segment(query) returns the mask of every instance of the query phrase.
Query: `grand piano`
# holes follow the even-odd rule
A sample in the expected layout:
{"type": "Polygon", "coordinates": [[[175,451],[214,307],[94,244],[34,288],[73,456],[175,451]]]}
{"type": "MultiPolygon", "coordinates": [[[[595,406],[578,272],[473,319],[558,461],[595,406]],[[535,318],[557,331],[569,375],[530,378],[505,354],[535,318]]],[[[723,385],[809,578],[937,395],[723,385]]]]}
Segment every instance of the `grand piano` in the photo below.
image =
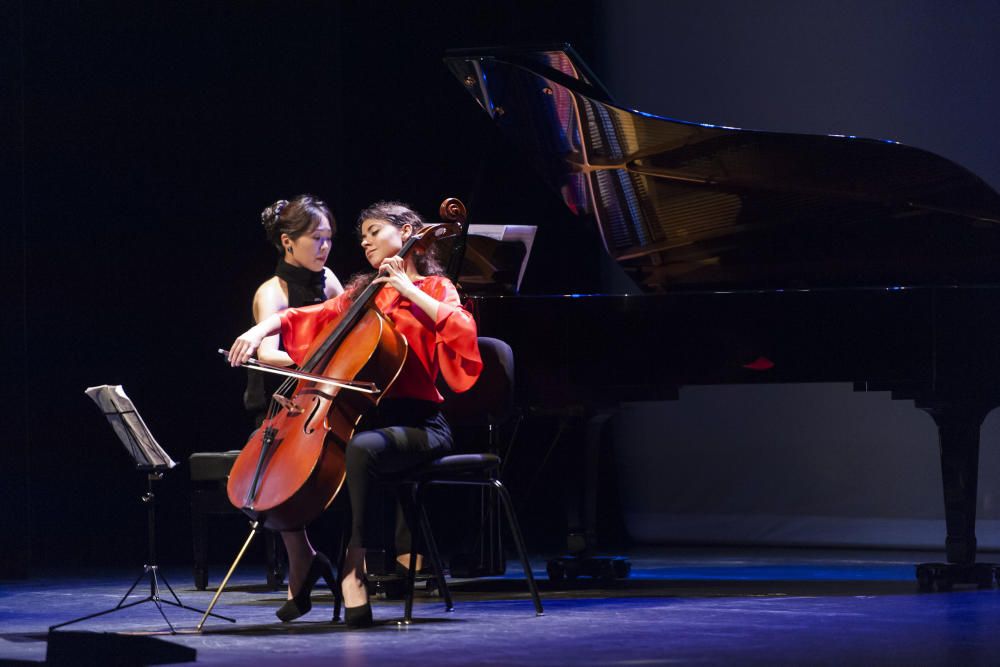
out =
{"type": "Polygon", "coordinates": [[[1000,196],[978,177],[944,157],[893,142],[842,136],[818,136],[742,130],[662,118],[618,106],[571,47],[562,45],[542,48],[449,51],[444,62],[507,139],[527,155],[581,226],[594,226],[607,256],[619,267],[614,287],[599,294],[482,296],[474,301],[481,332],[508,340],[517,352],[521,400],[532,405],[676,397],[679,386],[727,383],[852,382],[857,390],[888,390],[929,413],[938,427],[947,532],[945,543],[947,563],[919,565],[916,572],[921,586],[946,588],[957,582],[991,585],[993,566],[976,562],[975,524],[980,426],[987,413],[1000,403],[1000,196]]]}

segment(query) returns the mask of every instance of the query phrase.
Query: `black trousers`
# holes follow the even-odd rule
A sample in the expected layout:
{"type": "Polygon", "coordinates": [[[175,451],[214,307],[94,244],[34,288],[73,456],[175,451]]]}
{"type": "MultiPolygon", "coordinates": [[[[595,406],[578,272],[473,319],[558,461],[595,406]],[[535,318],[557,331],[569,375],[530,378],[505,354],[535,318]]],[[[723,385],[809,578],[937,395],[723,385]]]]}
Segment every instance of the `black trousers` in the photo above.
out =
{"type": "MultiPolygon", "coordinates": [[[[401,473],[447,454],[451,450],[453,442],[451,431],[436,403],[411,399],[386,399],[371,414],[366,415],[346,449],[346,484],[351,505],[352,529],[348,546],[370,548],[381,546],[379,537],[371,534],[369,527],[381,526],[380,520],[372,515],[372,508],[379,506],[373,501],[373,495],[381,490],[378,481],[382,477],[401,473]]],[[[410,532],[401,508],[397,502],[396,516],[395,549],[397,554],[408,553],[411,545],[410,532]]]]}

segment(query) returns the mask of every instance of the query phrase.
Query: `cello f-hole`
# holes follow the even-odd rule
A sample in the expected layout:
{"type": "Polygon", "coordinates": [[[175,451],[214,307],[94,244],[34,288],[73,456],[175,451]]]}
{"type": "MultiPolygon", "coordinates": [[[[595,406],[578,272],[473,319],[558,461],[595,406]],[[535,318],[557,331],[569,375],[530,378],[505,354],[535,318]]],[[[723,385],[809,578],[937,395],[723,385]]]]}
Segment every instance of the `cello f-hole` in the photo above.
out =
{"type": "Polygon", "coordinates": [[[322,407],[322,401],[317,398],[313,400],[313,408],[306,420],[303,432],[307,434],[311,434],[315,432],[316,428],[312,426],[313,420],[322,407]]]}

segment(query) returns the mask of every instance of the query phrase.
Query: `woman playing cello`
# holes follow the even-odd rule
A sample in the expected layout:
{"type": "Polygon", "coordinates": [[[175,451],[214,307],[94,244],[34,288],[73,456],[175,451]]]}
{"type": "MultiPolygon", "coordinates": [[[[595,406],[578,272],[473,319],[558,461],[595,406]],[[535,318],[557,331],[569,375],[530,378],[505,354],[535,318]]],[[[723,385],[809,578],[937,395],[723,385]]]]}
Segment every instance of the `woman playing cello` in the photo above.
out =
{"type": "MultiPolygon", "coordinates": [[[[410,345],[401,372],[372,414],[368,414],[346,448],[346,481],[351,504],[352,528],[345,558],[342,587],[347,625],[357,628],[373,623],[365,582],[365,549],[371,543],[365,529],[373,480],[384,474],[402,471],[446,454],[452,446],[451,432],[438,407],[443,399],[434,384],[439,371],[452,389],[461,392],[472,386],[482,370],[475,323],[470,314],[462,308],[454,285],[442,275],[440,267],[429,254],[398,257],[405,241],[425,224],[418,214],[399,202],[379,202],[359,214],[358,229],[365,256],[377,273],[372,282],[385,284],[374,302],[410,345]]],[[[269,316],[240,336],[230,348],[229,361],[234,365],[244,364],[267,337],[279,333],[286,352],[298,363],[322,328],[349,308],[353,296],[363,289],[367,276],[353,280],[345,293],[320,305],[289,309],[269,316]]],[[[289,579],[293,595],[277,614],[284,620],[292,620],[309,608],[309,593],[320,576],[329,574],[330,566],[326,557],[309,549],[304,553],[289,553],[289,579]]],[[[401,560],[410,550],[408,531],[397,528],[396,553],[401,560]]]]}

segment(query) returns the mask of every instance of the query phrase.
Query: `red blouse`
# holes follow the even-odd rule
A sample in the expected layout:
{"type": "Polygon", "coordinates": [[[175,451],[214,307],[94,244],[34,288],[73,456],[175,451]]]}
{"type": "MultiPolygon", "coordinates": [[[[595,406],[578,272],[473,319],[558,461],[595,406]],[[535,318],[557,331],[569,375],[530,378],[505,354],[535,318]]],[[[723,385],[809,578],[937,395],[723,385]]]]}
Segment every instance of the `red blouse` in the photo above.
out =
{"type": "MultiPolygon", "coordinates": [[[[402,370],[387,394],[387,398],[412,398],[441,403],[443,399],[434,384],[439,371],[453,391],[462,392],[473,386],[483,367],[478,347],[476,324],[472,317],[461,305],[457,291],[450,280],[442,276],[429,276],[414,282],[420,289],[439,302],[436,320],[432,320],[425,312],[389,285],[385,285],[375,297],[375,305],[388,317],[407,340],[409,348],[402,370]]],[[[308,348],[323,327],[348,309],[351,304],[348,294],[344,293],[323,303],[299,308],[289,308],[279,313],[281,324],[281,338],[284,348],[298,366],[303,362],[308,348]]]]}

